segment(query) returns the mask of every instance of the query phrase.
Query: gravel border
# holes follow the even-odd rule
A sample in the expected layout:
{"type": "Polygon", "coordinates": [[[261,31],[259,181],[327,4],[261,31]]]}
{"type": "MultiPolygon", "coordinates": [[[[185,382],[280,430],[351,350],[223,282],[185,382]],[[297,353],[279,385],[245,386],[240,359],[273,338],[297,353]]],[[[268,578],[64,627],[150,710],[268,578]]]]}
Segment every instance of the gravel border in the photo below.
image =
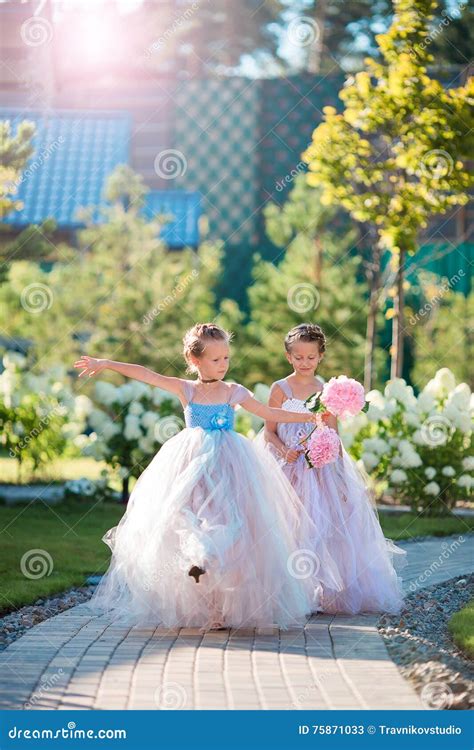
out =
{"type": "Polygon", "coordinates": [[[378,626],[390,656],[399,668],[402,675],[411,682],[427,709],[474,709],[474,662],[454,644],[448,629],[448,622],[451,616],[465,606],[474,596],[474,574],[461,575],[430,587],[424,587],[406,596],[404,608],[400,615],[383,615],[379,621],[378,626]]]}
{"type": "Polygon", "coordinates": [[[97,586],[92,584],[76,588],[73,588],[59,594],[46,598],[40,598],[34,604],[24,606],[17,610],[6,614],[0,618],[0,652],[7,648],[11,643],[19,638],[30,628],[66,610],[89,600],[97,586]]]}

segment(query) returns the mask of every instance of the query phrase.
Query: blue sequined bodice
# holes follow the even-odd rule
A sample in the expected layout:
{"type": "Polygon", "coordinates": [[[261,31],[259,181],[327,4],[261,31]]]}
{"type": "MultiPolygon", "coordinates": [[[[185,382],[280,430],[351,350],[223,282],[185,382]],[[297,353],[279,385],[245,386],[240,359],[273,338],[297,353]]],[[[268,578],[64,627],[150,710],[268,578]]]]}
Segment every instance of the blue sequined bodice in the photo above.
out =
{"type": "Polygon", "coordinates": [[[203,404],[190,401],[184,408],[185,421],[186,427],[200,427],[207,430],[232,430],[234,427],[234,410],[229,403],[213,404],[203,404]]]}

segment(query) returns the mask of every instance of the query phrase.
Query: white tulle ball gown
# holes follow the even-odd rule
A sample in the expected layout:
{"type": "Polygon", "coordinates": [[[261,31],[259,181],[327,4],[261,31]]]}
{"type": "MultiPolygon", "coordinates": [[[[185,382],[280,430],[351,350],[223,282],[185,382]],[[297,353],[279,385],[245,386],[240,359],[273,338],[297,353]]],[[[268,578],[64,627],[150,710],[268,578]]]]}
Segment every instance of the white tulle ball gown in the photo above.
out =
{"type": "MultiPolygon", "coordinates": [[[[342,446],[342,456],[335,461],[320,468],[309,468],[303,453],[291,464],[279,457],[280,465],[296,492],[322,538],[316,540],[316,545],[325,544],[331,555],[343,584],[342,591],[324,584],[320,602],[321,610],[328,613],[354,614],[359,613],[398,613],[403,605],[402,581],[398,573],[406,563],[406,552],[385,537],[379,522],[375,504],[372,502],[366,473],[359,468],[353,459],[342,446]]],[[[281,441],[289,448],[301,448],[299,441],[310,432],[311,426],[303,423],[278,423],[277,433],[281,441]]],[[[280,408],[292,411],[308,412],[303,400],[295,398],[287,379],[276,381],[286,396],[280,408]]],[[[253,441],[264,447],[276,457],[276,451],[270,443],[265,443],[263,428],[253,441]]]]}
{"type": "Polygon", "coordinates": [[[234,430],[234,406],[253,394],[242,385],[231,384],[228,402],[219,404],[204,404],[193,401],[194,382],[189,380],[185,382],[185,429],[166,441],[135,484],[125,513],[118,525],[103,535],[103,541],[113,550],[110,564],[87,607],[131,624],[148,624],[167,627],[288,627],[303,624],[310,613],[318,608],[323,584],[338,586],[338,578],[329,558],[324,570],[318,570],[307,557],[309,541],[315,534],[311,520],[302,511],[299,499],[272,454],[234,430]],[[197,582],[188,572],[197,565],[206,571],[197,582]]]}

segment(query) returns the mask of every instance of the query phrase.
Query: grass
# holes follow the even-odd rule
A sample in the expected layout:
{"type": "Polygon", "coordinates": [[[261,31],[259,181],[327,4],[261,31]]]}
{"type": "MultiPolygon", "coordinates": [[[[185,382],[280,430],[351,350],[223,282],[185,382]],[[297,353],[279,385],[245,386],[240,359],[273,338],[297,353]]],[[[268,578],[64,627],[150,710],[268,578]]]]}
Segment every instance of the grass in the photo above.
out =
{"type": "MultiPolygon", "coordinates": [[[[63,591],[75,586],[83,585],[88,575],[106,572],[110,558],[110,550],[101,538],[106,531],[117,524],[124,511],[124,507],[110,503],[94,505],[86,502],[65,503],[49,506],[40,501],[28,505],[0,506],[0,612],[10,611],[22,605],[33,603],[37,599],[63,591]],[[21,569],[21,558],[31,550],[41,550],[38,554],[48,568],[52,567],[50,574],[37,578],[31,578],[24,575],[21,569]]],[[[32,560],[27,570],[34,574],[38,569],[32,560]]]]}
{"type": "MultiPolygon", "coordinates": [[[[90,457],[85,457],[70,459],[59,459],[36,471],[33,475],[25,470],[19,479],[18,472],[18,462],[10,457],[0,456],[0,474],[2,482],[17,484],[60,482],[86,477],[92,480],[100,478],[100,470],[108,468],[105,462],[100,462],[90,457]]],[[[109,468],[111,476],[110,484],[117,490],[120,483],[109,468]]]]}
{"type": "Polygon", "coordinates": [[[474,517],[466,517],[460,518],[453,515],[440,517],[421,517],[414,513],[406,513],[400,514],[379,512],[379,519],[384,532],[386,536],[396,541],[406,540],[414,537],[423,536],[437,536],[441,537],[453,534],[459,534],[468,533],[474,529],[474,517]]]}
{"type": "Polygon", "coordinates": [[[451,632],[455,644],[471,658],[474,658],[474,598],[466,606],[451,617],[448,624],[449,631],[451,632]]]}

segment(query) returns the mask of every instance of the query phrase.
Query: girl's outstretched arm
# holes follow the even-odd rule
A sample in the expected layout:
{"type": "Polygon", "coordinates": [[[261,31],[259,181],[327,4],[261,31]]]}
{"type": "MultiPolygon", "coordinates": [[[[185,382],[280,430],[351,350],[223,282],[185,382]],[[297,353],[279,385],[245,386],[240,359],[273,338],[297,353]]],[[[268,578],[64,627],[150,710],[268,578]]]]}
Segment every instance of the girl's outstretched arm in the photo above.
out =
{"type": "Polygon", "coordinates": [[[127,377],[141,381],[173,393],[179,396],[183,395],[183,379],[175,377],[170,377],[159,374],[148,368],[141,365],[127,363],[105,359],[100,359],[82,355],[81,358],[74,363],[74,367],[83,369],[78,376],[87,375],[92,376],[106,369],[115,371],[127,377]]]}
{"type": "Polygon", "coordinates": [[[266,420],[277,422],[293,423],[304,422],[316,423],[316,414],[309,412],[293,412],[278,408],[267,406],[262,403],[253,397],[250,397],[241,402],[242,408],[266,420]]]}

